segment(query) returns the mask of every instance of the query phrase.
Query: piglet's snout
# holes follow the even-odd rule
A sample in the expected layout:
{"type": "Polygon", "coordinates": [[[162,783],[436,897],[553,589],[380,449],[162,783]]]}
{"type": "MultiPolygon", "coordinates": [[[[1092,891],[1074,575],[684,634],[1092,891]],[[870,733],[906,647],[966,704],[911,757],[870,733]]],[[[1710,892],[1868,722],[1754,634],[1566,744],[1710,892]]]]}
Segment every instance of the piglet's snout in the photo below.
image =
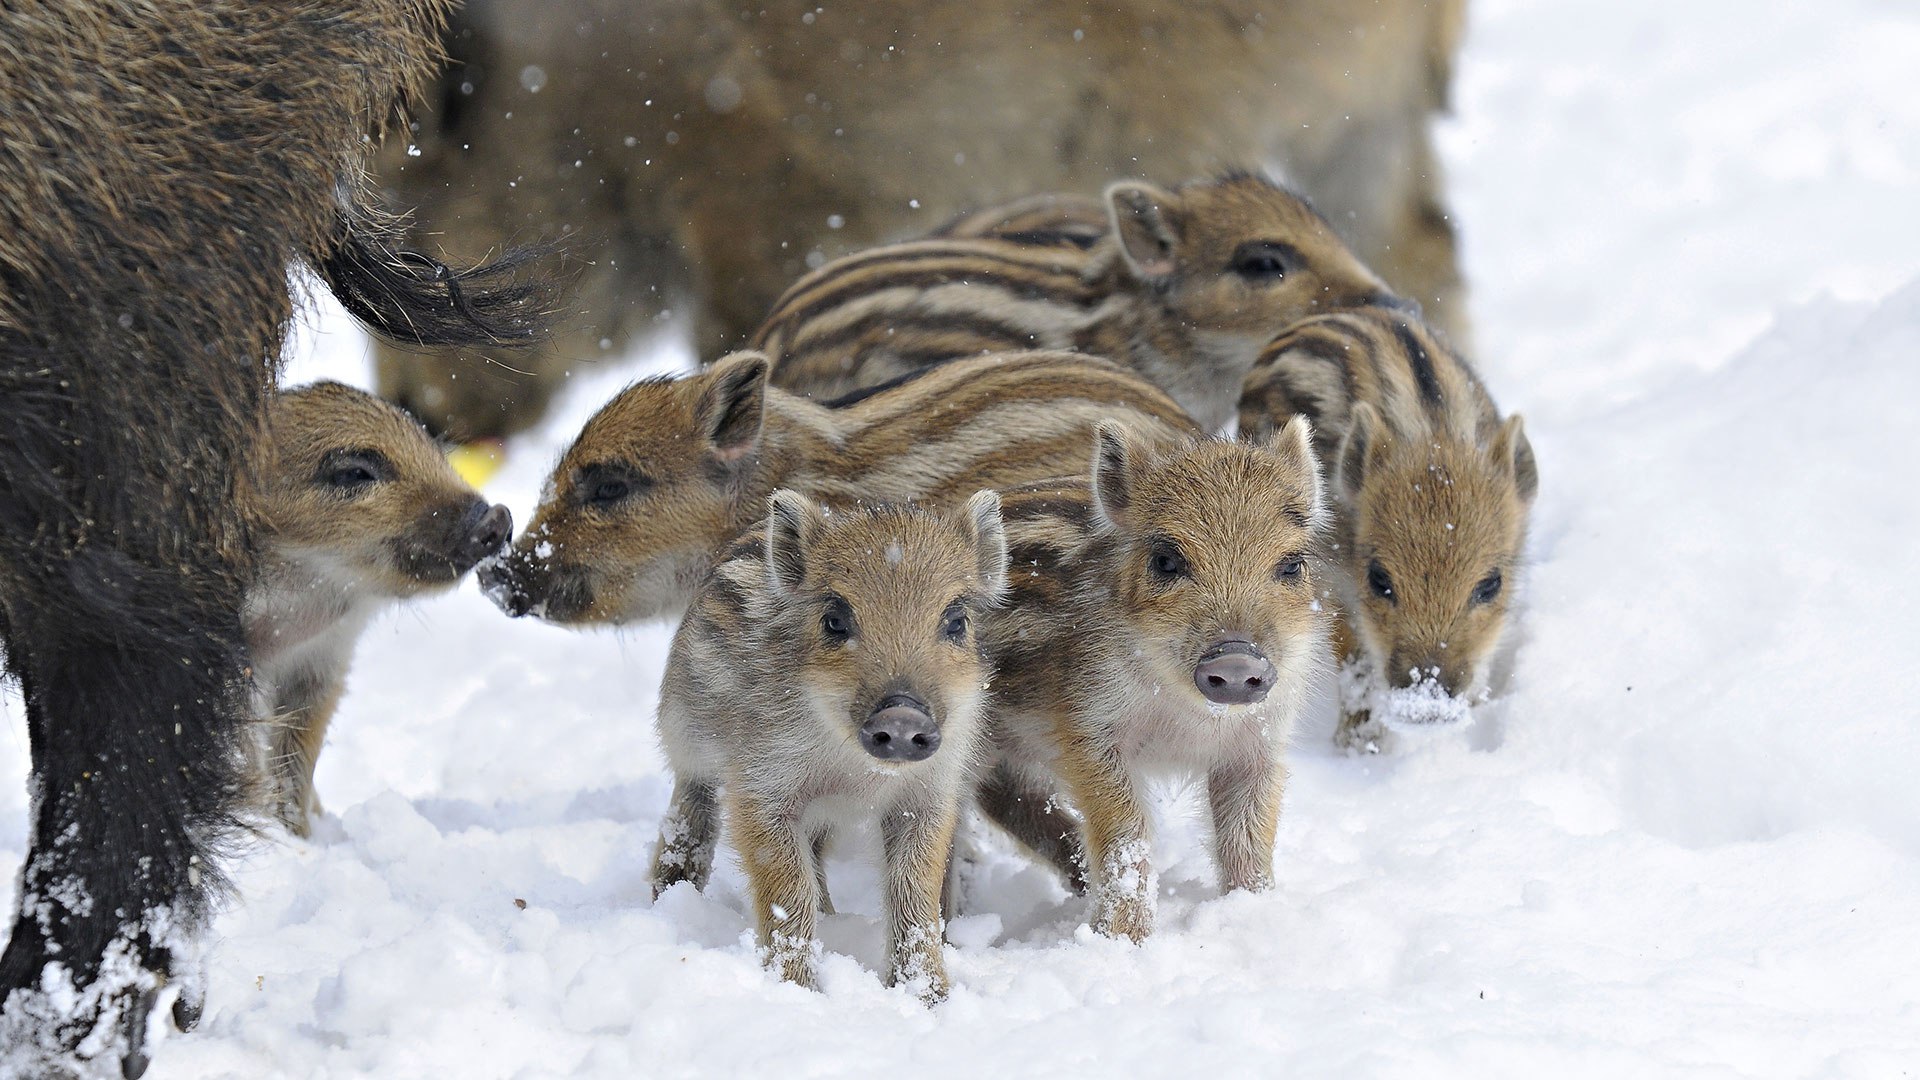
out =
{"type": "Polygon", "coordinates": [[[518,618],[527,615],[532,609],[535,600],[517,574],[512,564],[513,555],[509,554],[501,558],[488,562],[479,568],[478,581],[482,592],[510,617],[518,618]]]}
{"type": "Polygon", "coordinates": [[[920,761],[931,757],[939,747],[941,739],[939,728],[922,701],[907,694],[894,694],[884,698],[860,728],[861,743],[868,753],[881,760],[898,761],[920,761]]]}
{"type": "Polygon", "coordinates": [[[1276,667],[1251,640],[1227,639],[1216,643],[1203,655],[1194,672],[1194,684],[1210,702],[1226,705],[1242,705],[1260,702],[1266,698],[1277,676],[1276,667]]]}
{"type": "Polygon", "coordinates": [[[478,501],[467,513],[456,552],[456,561],[469,567],[500,550],[512,535],[512,518],[509,510],[503,505],[489,505],[478,501]]]}

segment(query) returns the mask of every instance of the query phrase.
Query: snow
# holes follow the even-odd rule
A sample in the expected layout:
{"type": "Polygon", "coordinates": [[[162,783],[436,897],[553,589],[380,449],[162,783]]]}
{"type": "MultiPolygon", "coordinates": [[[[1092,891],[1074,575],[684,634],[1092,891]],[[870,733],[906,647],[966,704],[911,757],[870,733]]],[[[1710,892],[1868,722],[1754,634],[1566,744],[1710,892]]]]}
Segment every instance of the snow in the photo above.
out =
{"type": "Polygon", "coordinates": [[[1405,687],[1389,688],[1370,677],[1369,666],[1362,662],[1342,666],[1338,678],[1340,699],[1348,710],[1366,712],[1400,736],[1441,733],[1451,736],[1454,728],[1471,724],[1474,715],[1473,708],[1484,695],[1458,696],[1449,693],[1432,672],[1422,679],[1417,668],[1407,673],[1418,680],[1405,687]]]}
{"type": "MultiPolygon", "coordinates": [[[[1478,0],[1443,143],[1472,282],[1479,365],[1502,405],[1525,411],[1543,480],[1510,677],[1473,722],[1369,758],[1334,752],[1329,701],[1297,737],[1271,892],[1218,897],[1196,792],[1167,791],[1159,801],[1157,932],[1139,948],[1088,931],[1089,906],[994,840],[981,843],[947,960],[953,995],[931,1011],[882,981],[887,955],[870,836],[835,853],[818,993],[781,984],[761,969],[738,861],[723,851],[708,895],[680,885],[651,902],[646,863],[671,790],[651,726],[669,627],[583,634],[501,617],[473,587],[384,617],[366,635],[317,775],[328,816],[311,843],[268,844],[237,871],[245,902],[220,919],[201,1030],[160,1045],[150,1076],[899,1076],[1210,1075],[1899,1076],[1920,1063],[1920,597],[1920,501],[1907,474],[1920,460],[1920,74],[1920,13],[1906,0],[1792,4],[1478,0]]],[[[515,445],[488,491],[524,517],[555,454],[590,412],[629,377],[690,362],[675,346],[580,379],[549,425],[515,445]]],[[[0,865],[18,864],[26,826],[24,723],[11,690],[0,745],[0,865]]],[[[294,378],[369,379],[364,344],[332,311],[300,343],[294,378]]]]}

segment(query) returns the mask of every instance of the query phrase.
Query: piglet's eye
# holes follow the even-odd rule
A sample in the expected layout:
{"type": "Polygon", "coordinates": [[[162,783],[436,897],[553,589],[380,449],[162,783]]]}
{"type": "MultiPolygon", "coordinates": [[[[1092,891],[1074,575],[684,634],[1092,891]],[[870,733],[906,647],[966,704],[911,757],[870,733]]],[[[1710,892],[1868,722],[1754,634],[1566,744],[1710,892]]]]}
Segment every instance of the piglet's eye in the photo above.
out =
{"type": "Polygon", "coordinates": [[[575,489],[583,506],[603,511],[614,509],[628,500],[644,493],[650,483],[649,479],[630,467],[620,463],[600,463],[582,468],[575,481],[575,489]]]}
{"type": "Polygon", "coordinates": [[[1276,281],[1286,276],[1292,252],[1286,245],[1262,241],[1252,241],[1240,246],[1233,255],[1230,268],[1233,273],[1253,283],[1263,283],[1276,281]]]}
{"type": "Polygon", "coordinates": [[[619,479],[600,480],[587,495],[586,501],[591,504],[605,506],[621,501],[630,494],[631,486],[626,481],[619,479]]]}
{"type": "Polygon", "coordinates": [[[1279,562],[1275,569],[1275,576],[1278,580],[1290,582],[1299,580],[1305,571],[1305,561],[1303,556],[1297,555],[1290,555],[1279,562]]]}
{"type": "Polygon", "coordinates": [[[851,638],[854,627],[853,613],[845,601],[838,597],[831,597],[824,606],[821,617],[821,627],[823,635],[830,643],[843,643],[851,638]]]}
{"type": "Polygon", "coordinates": [[[969,624],[968,614],[962,605],[956,603],[949,606],[943,615],[941,635],[946,641],[957,644],[964,644],[969,624]]]}
{"type": "Polygon", "coordinates": [[[1189,568],[1187,561],[1179,550],[1170,544],[1162,544],[1156,546],[1149,556],[1148,564],[1150,570],[1156,578],[1166,581],[1185,575],[1189,568]]]}
{"type": "Polygon", "coordinates": [[[315,480],[318,484],[345,494],[356,494],[373,484],[392,479],[396,473],[390,461],[381,452],[370,450],[337,450],[324,456],[316,472],[315,480]]]}
{"type": "Polygon", "coordinates": [[[1396,594],[1392,580],[1385,568],[1376,559],[1369,562],[1367,573],[1367,580],[1369,588],[1377,597],[1397,603],[1396,594]]]}
{"type": "Polygon", "coordinates": [[[1497,568],[1492,571],[1476,585],[1471,598],[1473,604],[1482,605],[1492,602],[1500,593],[1503,586],[1503,576],[1501,571],[1497,568]]]}

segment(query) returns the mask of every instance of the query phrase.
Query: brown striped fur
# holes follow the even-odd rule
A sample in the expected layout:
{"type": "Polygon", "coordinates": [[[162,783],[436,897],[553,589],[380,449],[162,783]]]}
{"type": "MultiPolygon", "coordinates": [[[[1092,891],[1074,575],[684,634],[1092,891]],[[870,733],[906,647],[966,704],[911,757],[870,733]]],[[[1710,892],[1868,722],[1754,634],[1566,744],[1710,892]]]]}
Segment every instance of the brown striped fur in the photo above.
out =
{"type": "Polygon", "coordinates": [[[1537,467],[1519,415],[1503,420],[1478,376],[1441,335],[1405,311],[1377,308],[1315,317],[1292,327],[1270,344],[1247,382],[1241,409],[1241,430],[1255,435],[1296,414],[1310,416],[1334,491],[1335,591],[1343,616],[1340,646],[1362,684],[1347,703],[1337,738],[1345,746],[1380,749],[1388,733],[1361,700],[1386,684],[1475,701],[1486,693],[1489,665],[1504,634],[1520,574],[1528,514],[1538,484],[1537,467]]]}
{"type": "Polygon", "coordinates": [[[475,537],[497,536],[496,548],[512,535],[507,510],[489,506],[450,466],[440,449],[414,418],[369,394],[337,383],[323,382],[280,393],[271,405],[258,493],[266,543],[256,578],[247,593],[244,622],[254,681],[254,703],[272,810],[294,835],[306,836],[319,808],[312,777],[328,724],[342,693],[355,642],[373,616],[396,601],[451,589],[485,551],[475,537]]]}
{"type": "Polygon", "coordinates": [[[1240,385],[1259,350],[1276,330],[1310,313],[1376,301],[1387,287],[1345,247],[1330,225],[1298,196],[1257,176],[1231,174],[1167,191],[1141,182],[1114,184],[1105,196],[1106,226],[1098,240],[1085,247],[1086,205],[1070,198],[1034,200],[954,224],[955,235],[885,246],[838,259],[801,279],[779,300],[753,341],[775,361],[774,383],[819,398],[877,384],[955,356],[1028,348],[1073,349],[1113,359],[1163,388],[1205,428],[1216,429],[1231,419],[1240,385]]]}
{"type": "Polygon", "coordinates": [[[1068,194],[1040,194],[997,206],[980,208],[963,213],[928,234],[928,238],[973,238],[996,237],[1020,240],[1031,243],[1057,243],[1089,248],[1109,233],[1110,219],[1105,205],[1100,199],[1068,194]]]}
{"type": "MultiPolygon", "coordinates": [[[[1324,509],[1307,421],[1292,422],[1268,446],[1209,439],[1161,453],[1110,424],[1098,429],[1091,476],[1016,489],[1003,495],[1010,568],[1008,606],[986,622],[987,652],[996,670],[994,712],[1000,776],[1040,803],[1062,787],[1085,822],[1087,865],[1094,884],[1094,927],[1104,933],[1139,940],[1151,932],[1156,897],[1143,784],[1155,774],[1200,775],[1207,784],[1221,888],[1263,889],[1271,885],[1273,841],[1285,775],[1283,756],[1288,734],[1325,651],[1325,628],[1316,603],[1312,558],[1324,509]],[[1275,678],[1265,700],[1245,705],[1214,704],[1197,687],[1197,670],[1224,640],[1248,643],[1273,662],[1275,678]]],[[[1017,835],[1028,825],[982,807],[1017,835]]],[[[1057,836],[1023,837],[1041,851],[1057,836]]]]}
{"type": "Polygon", "coordinates": [[[611,623],[677,615],[726,545],[757,518],[769,492],[784,485],[841,508],[863,502],[954,503],[980,488],[1001,488],[1081,470],[1094,424],[1116,418],[1156,439],[1180,440],[1197,431],[1165,394],[1111,364],[1076,354],[1044,353],[972,358],[933,368],[911,380],[832,408],[767,386],[768,362],[759,354],[743,353],[721,360],[699,375],[672,381],[647,381],[626,389],[591,419],[555,469],[541,504],[510,556],[482,578],[492,595],[514,614],[531,612],[560,623],[611,623]]]}
{"type": "Polygon", "coordinates": [[[890,943],[889,985],[908,983],[928,1002],[945,998],[948,984],[942,957],[941,893],[958,809],[986,747],[984,705],[988,671],[975,629],[981,612],[999,601],[1006,584],[1006,550],[997,496],[983,490],[948,515],[886,506],[833,514],[791,490],[772,495],[765,524],[737,544],[700,588],[672,646],[660,696],[659,725],[677,784],[652,867],[655,895],[682,880],[704,889],[717,840],[720,793],[748,876],[759,936],[769,964],[789,981],[814,986],[815,918],[825,899],[820,843],[830,829],[853,820],[878,816],[886,865],[884,888],[890,943]],[[862,749],[861,728],[898,694],[915,698],[935,724],[939,745],[922,761],[884,760],[862,749]]]}

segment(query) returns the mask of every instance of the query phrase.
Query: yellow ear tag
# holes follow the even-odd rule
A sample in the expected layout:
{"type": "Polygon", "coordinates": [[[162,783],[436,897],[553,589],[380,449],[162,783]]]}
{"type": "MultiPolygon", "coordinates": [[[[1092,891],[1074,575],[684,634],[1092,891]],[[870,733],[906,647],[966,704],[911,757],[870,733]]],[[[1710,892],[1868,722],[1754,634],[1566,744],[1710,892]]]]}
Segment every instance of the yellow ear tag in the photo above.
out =
{"type": "Polygon", "coordinates": [[[454,447],[447,453],[448,461],[459,476],[473,487],[480,488],[497,473],[504,463],[504,444],[498,439],[489,439],[454,447]]]}

